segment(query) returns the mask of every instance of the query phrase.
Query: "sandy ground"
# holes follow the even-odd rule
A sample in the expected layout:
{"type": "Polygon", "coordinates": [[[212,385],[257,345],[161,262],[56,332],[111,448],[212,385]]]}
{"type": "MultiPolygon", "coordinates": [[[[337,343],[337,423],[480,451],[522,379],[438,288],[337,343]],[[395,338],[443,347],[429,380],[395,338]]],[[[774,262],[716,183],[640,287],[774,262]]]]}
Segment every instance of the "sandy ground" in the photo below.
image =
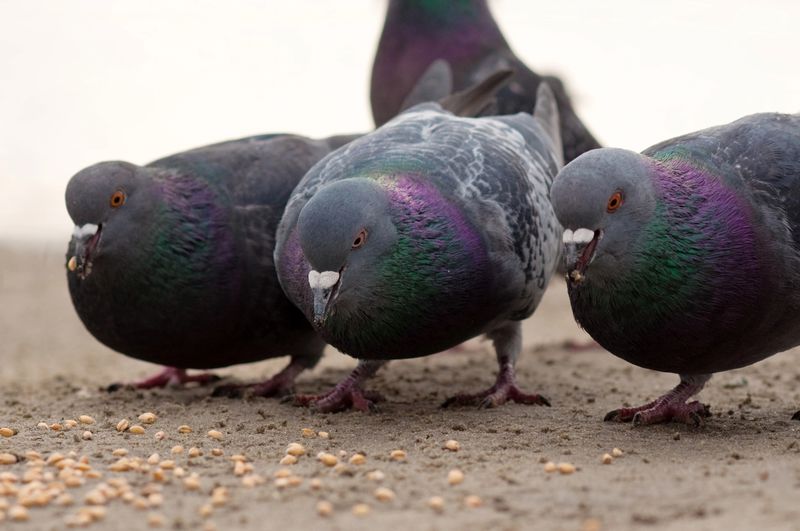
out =
{"type": "MultiPolygon", "coordinates": [[[[563,342],[585,339],[571,319],[563,283],[556,281],[536,315],[526,323],[526,347],[517,369],[522,386],[551,398],[552,408],[511,404],[494,410],[440,410],[437,404],[458,390],[477,390],[492,383],[496,364],[487,343],[471,342],[460,351],[390,364],[371,385],[388,397],[379,414],[320,414],[268,399],[211,398],[207,388],[106,392],[101,389],[110,382],[145,376],[156,368],[105,350],[83,328],[72,309],[65,285],[61,245],[32,249],[0,247],[0,400],[0,425],[19,430],[15,436],[0,439],[0,451],[22,456],[21,463],[0,466],[0,507],[15,504],[28,485],[10,482],[11,476],[36,475],[36,459],[23,457],[31,449],[46,458],[55,453],[87,457],[93,471],[82,486],[67,488],[75,504],[30,507],[27,523],[4,524],[10,529],[60,529],[86,505],[85,496],[112,478],[124,478],[135,501],[160,490],[143,510],[118,498],[103,504],[105,516],[92,527],[107,529],[148,529],[157,522],[172,529],[398,529],[547,529],[562,530],[677,529],[800,529],[800,423],[789,419],[800,406],[800,366],[796,352],[785,353],[748,368],[716,376],[700,397],[711,404],[713,416],[701,430],[672,424],[641,429],[601,422],[604,413],[623,404],[639,404],[676,384],[676,377],[635,368],[601,350],[568,351],[563,342]],[[115,472],[109,469],[117,447],[145,460],[155,451],[184,470],[183,479],[167,469],[165,483],[152,480],[155,467],[143,461],[139,471],[115,472]],[[289,469],[302,483],[282,488],[272,478],[290,442],[304,443],[308,453],[289,469]],[[116,432],[115,425],[149,410],[159,417],[142,435],[116,432]],[[314,458],[321,450],[348,458],[358,451],[366,455],[366,464],[327,468],[314,458]],[[234,473],[233,454],[244,454],[263,483],[249,488],[234,473]],[[91,414],[96,424],[59,431],[39,428],[38,423],[59,423],[91,414]],[[204,518],[199,512],[216,487],[226,487],[229,499],[204,518]],[[578,470],[570,475],[544,472],[543,461],[574,463],[578,470]],[[394,501],[379,502],[373,494],[379,485],[395,492],[394,501]],[[611,464],[601,464],[601,456],[616,446],[625,452],[611,464]],[[458,467],[466,477],[460,485],[448,486],[448,471],[458,467]],[[333,515],[320,517],[315,507],[322,499],[332,503],[333,515]],[[329,432],[330,438],[302,438],[302,428],[329,432]],[[444,498],[444,510],[436,512],[426,504],[432,495],[444,498]],[[462,449],[456,453],[441,448],[448,439],[458,440],[462,449]],[[351,509],[360,502],[371,506],[366,516],[356,516],[351,509]],[[464,501],[469,494],[479,496],[483,505],[471,509],[464,501]],[[189,490],[183,480],[197,473],[199,490],[189,490]],[[398,448],[408,453],[405,461],[394,461],[388,456],[398,448]],[[210,428],[224,433],[221,442],[207,436],[210,428]],[[367,474],[377,469],[386,477],[378,483],[367,474]],[[189,447],[201,448],[203,456],[188,458],[189,447]],[[92,441],[80,438],[84,428],[93,432],[92,441]],[[175,444],[185,447],[183,454],[169,454],[175,444]],[[181,435],[177,427],[186,424],[194,431],[181,435]],[[312,477],[322,481],[321,489],[312,489],[312,477]],[[211,455],[214,448],[222,449],[224,456],[211,455]]],[[[300,377],[301,392],[321,391],[338,381],[354,363],[352,359],[332,352],[317,369],[300,377]]],[[[269,376],[285,363],[284,359],[219,371],[231,382],[269,376]]],[[[41,474],[43,484],[70,475],[48,465],[41,474]]]]}

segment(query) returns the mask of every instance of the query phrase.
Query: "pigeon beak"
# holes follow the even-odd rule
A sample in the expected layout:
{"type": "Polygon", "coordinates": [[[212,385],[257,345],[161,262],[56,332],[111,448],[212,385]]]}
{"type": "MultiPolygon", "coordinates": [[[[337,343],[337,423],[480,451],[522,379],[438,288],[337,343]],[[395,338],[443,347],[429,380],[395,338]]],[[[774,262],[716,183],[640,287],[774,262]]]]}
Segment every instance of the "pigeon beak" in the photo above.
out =
{"type": "Polygon", "coordinates": [[[74,272],[81,280],[85,279],[91,272],[93,255],[98,245],[101,235],[101,225],[88,223],[81,226],[75,226],[72,237],[74,244],[74,254],[68,259],[67,268],[70,272],[74,272]]]}
{"type": "Polygon", "coordinates": [[[333,293],[339,285],[340,273],[332,271],[328,271],[318,272],[312,269],[308,276],[309,285],[311,289],[313,297],[313,320],[315,326],[322,326],[327,316],[329,302],[333,293]]]}
{"type": "Polygon", "coordinates": [[[598,243],[602,237],[602,231],[583,228],[579,228],[574,231],[570,229],[566,229],[563,234],[564,251],[568,283],[574,286],[581,284],[585,279],[585,274],[589,264],[593,261],[598,243]]]}

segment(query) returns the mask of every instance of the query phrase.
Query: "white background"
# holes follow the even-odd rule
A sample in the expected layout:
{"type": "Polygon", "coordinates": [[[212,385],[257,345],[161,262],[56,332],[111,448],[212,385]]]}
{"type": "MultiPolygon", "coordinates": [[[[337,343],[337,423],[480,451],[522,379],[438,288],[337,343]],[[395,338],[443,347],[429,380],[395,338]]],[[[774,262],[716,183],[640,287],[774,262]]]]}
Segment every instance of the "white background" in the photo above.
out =
{"type": "MultiPolygon", "coordinates": [[[[72,173],[101,160],[121,159],[141,164],[170,153],[226,139],[267,132],[295,132],[312,136],[368,130],[372,124],[368,101],[369,72],[386,5],[382,0],[226,0],[112,0],[0,0],[0,243],[23,242],[37,246],[66,245],[72,226],[63,204],[63,191],[72,173]]],[[[495,0],[490,5],[513,48],[535,71],[559,73],[572,90],[580,115],[604,144],[640,150],[660,140],[760,111],[800,112],[799,36],[800,1],[699,1],[495,0]]]]}

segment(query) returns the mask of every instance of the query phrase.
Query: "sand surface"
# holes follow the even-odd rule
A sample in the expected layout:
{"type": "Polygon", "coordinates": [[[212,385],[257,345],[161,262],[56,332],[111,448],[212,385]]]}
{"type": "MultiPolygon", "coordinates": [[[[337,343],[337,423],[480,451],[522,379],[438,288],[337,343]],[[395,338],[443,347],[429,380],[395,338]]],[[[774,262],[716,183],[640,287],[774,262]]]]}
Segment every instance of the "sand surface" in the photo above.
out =
{"type": "MultiPolygon", "coordinates": [[[[87,456],[92,471],[80,486],[66,488],[75,504],[30,507],[27,522],[0,524],[10,529],[62,529],[111,478],[125,478],[127,486],[116,490],[132,492],[133,503],[111,496],[100,511],[106,514],[90,526],[99,529],[147,529],[159,522],[165,529],[552,529],[556,530],[693,529],[800,529],[800,423],[789,418],[800,406],[800,365],[797,352],[787,352],[747,368],[715,376],[700,397],[711,404],[713,416],[700,430],[674,424],[638,429],[602,421],[604,413],[621,405],[643,403],[677,383],[677,377],[633,367],[600,349],[576,351],[565,348],[565,342],[587,339],[573,323],[563,282],[554,282],[538,312],[525,326],[525,349],[518,366],[519,381],[526,390],[540,392],[552,401],[552,408],[509,404],[494,410],[437,408],[454,391],[482,389],[492,383],[496,367],[489,343],[472,341],[459,351],[389,364],[371,384],[388,398],[378,414],[320,414],[265,398],[210,398],[208,387],[105,393],[107,383],[143,377],[157,367],[132,360],[104,348],[85,331],[71,307],[64,277],[61,245],[28,249],[0,247],[0,400],[0,425],[19,430],[15,436],[0,439],[0,451],[22,457],[18,464],[0,465],[0,506],[13,505],[36,489],[37,459],[24,456],[31,449],[43,455],[87,456]],[[116,432],[115,425],[125,417],[134,424],[141,413],[151,411],[159,417],[140,435],[116,432]],[[254,474],[266,482],[248,488],[234,472],[234,454],[245,454],[254,474]],[[344,463],[357,451],[366,455],[365,464],[327,468],[314,457],[321,451],[341,456],[344,463]],[[127,459],[142,458],[138,471],[112,472],[116,448],[128,449],[127,459]],[[144,461],[155,452],[184,471],[164,471],[165,482],[154,481],[155,466],[144,461]],[[36,427],[76,418],[90,414],[97,423],[58,431],[36,427]],[[278,465],[290,442],[301,442],[308,452],[293,466],[278,465]],[[205,517],[199,513],[217,487],[227,488],[227,500],[205,517]],[[545,473],[542,462],[570,462],[578,469],[574,474],[545,473]],[[301,480],[298,486],[276,486],[273,474],[284,467],[301,480]],[[395,499],[383,503],[373,496],[377,487],[392,489],[395,499]],[[464,472],[464,482],[450,487],[447,472],[457,468],[464,472]],[[601,456],[616,447],[625,453],[610,464],[601,464],[601,456]],[[329,432],[330,438],[302,438],[302,428],[329,432]],[[321,499],[332,503],[333,514],[319,517],[316,507],[321,499]],[[431,496],[442,496],[445,507],[438,513],[426,505],[431,496]],[[482,505],[475,508],[464,505],[466,496],[479,495],[482,505]],[[365,516],[354,515],[353,507],[363,502],[371,508],[365,516]],[[192,491],[183,481],[195,473],[200,488],[192,491]],[[449,438],[461,443],[457,453],[442,448],[449,438]],[[393,461],[389,454],[399,448],[407,453],[405,461],[393,461]],[[219,442],[206,435],[213,428],[224,434],[219,442]],[[189,458],[190,447],[200,448],[204,455],[189,458]],[[382,471],[384,480],[376,482],[368,472],[382,471]],[[179,425],[190,425],[192,433],[179,434],[179,425]],[[185,447],[182,454],[170,454],[176,444],[185,447]],[[81,439],[84,429],[93,432],[92,440],[81,439]],[[322,480],[320,489],[312,489],[312,478],[322,480]],[[216,447],[225,455],[211,455],[216,447]]],[[[299,378],[299,392],[318,392],[336,383],[354,364],[354,360],[332,351],[316,369],[299,378]]],[[[286,362],[280,359],[218,371],[229,381],[249,381],[271,375],[286,362]]],[[[77,474],[45,466],[38,479],[46,486],[77,474]]]]}

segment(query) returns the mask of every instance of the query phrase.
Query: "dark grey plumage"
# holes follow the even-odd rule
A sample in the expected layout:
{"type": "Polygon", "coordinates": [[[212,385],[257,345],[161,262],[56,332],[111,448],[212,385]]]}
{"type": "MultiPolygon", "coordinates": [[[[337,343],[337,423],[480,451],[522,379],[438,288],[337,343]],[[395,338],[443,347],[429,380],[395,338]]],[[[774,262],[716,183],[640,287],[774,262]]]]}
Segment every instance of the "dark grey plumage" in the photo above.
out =
{"type": "Polygon", "coordinates": [[[279,288],[273,262],[274,233],[289,195],[304,173],[318,160],[354,137],[314,140],[292,135],[263,135],[208,146],[166,157],[142,167],[124,162],[103,162],[82,170],[71,179],[66,190],[67,209],[77,227],[68,248],[68,283],[75,309],[88,330],[102,343],[128,356],[177,368],[140,383],[144,386],[163,385],[169,380],[186,381],[186,368],[213,368],[291,354],[292,364],[261,392],[284,392],[302,369],[316,364],[325,345],[279,288]]]}
{"type": "Polygon", "coordinates": [[[566,231],[570,294],[576,319],[598,342],[614,354],[643,367],[681,374],[682,383],[675,391],[646,406],[613,411],[608,418],[646,423],[671,419],[697,423],[705,410],[699,402],[683,403],[700,390],[712,373],[748,365],[800,343],[800,164],[800,115],[757,114],[720,126],[665,141],[638,154],[620,149],[602,149],[583,155],[563,169],[552,188],[553,206],[566,231]]]}
{"type": "Polygon", "coordinates": [[[520,348],[520,320],[530,315],[537,306],[558,258],[560,230],[547,198],[551,180],[562,164],[558,130],[558,115],[552,93],[543,85],[535,118],[528,114],[476,119],[455,117],[436,104],[418,105],[370,134],[329,155],[312,168],[293,193],[278,230],[276,252],[279,279],[290,299],[312,320],[324,338],[339,349],[363,361],[352,377],[316,404],[323,411],[347,406],[370,407],[359,386],[384,360],[430,355],[485,332],[495,343],[501,370],[497,385],[481,395],[487,405],[497,405],[509,399],[532,403],[545,402],[537,395],[523,395],[514,384],[513,367],[520,348]]]}

